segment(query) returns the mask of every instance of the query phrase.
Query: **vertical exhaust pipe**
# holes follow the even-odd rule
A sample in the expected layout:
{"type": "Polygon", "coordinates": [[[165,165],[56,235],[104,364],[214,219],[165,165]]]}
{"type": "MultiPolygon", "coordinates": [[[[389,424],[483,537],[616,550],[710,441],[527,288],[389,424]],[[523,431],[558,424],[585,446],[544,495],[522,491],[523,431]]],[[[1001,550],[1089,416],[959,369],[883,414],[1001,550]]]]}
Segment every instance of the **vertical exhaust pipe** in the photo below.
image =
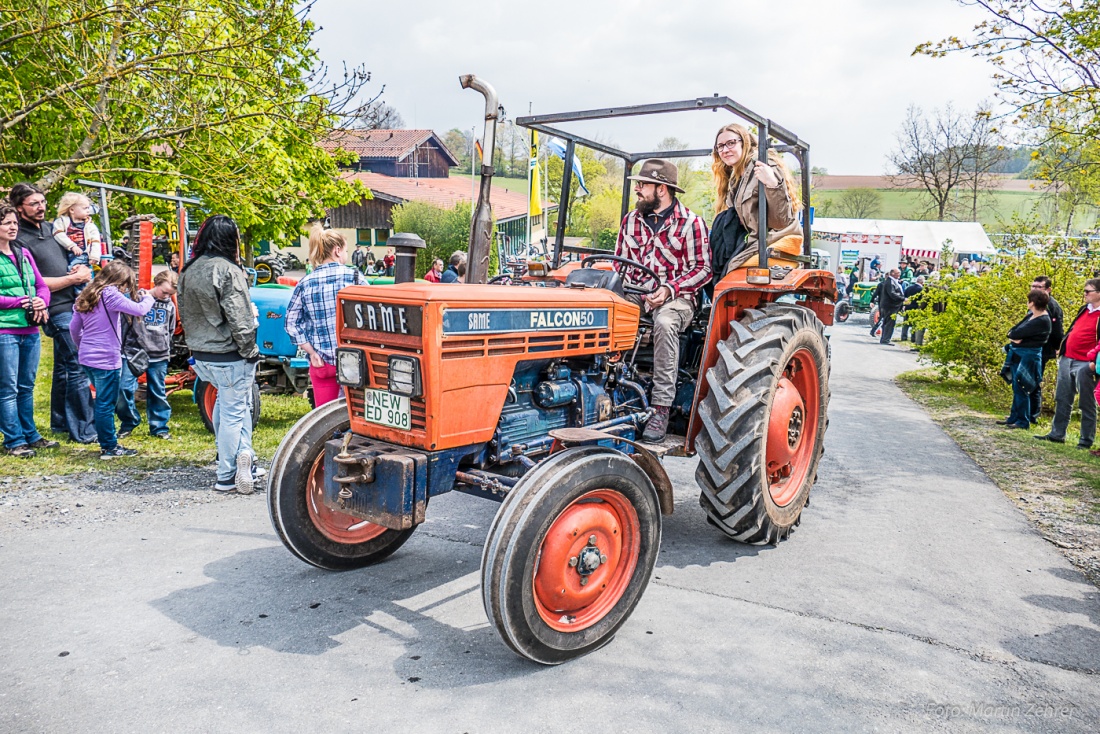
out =
{"type": "Polygon", "coordinates": [[[415,264],[418,250],[423,249],[426,245],[425,241],[413,233],[396,233],[387,240],[387,245],[394,247],[395,254],[394,284],[413,282],[415,275],[415,264]]]}
{"type": "Polygon", "coordinates": [[[495,128],[500,115],[498,97],[494,87],[474,75],[464,75],[459,78],[462,89],[473,89],[485,96],[485,125],[483,139],[483,159],[480,174],[480,187],[477,204],[473,212],[468,254],[466,283],[486,283],[488,276],[490,250],[492,239],[492,219],[490,199],[491,181],[494,171],[492,164],[495,150],[495,128]]]}

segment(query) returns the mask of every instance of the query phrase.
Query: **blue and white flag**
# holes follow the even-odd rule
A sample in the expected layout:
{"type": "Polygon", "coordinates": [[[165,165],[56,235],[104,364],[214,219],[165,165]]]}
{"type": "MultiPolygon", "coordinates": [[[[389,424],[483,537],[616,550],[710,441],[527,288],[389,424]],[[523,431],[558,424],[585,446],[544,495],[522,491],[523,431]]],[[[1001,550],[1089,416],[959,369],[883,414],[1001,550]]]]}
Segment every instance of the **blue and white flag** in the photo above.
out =
{"type": "MultiPolygon", "coordinates": [[[[562,141],[551,137],[546,140],[545,145],[548,152],[564,161],[565,155],[565,145],[562,141]]],[[[578,181],[579,187],[578,195],[583,196],[587,196],[590,192],[586,189],[579,156],[574,155],[573,162],[573,171],[578,181]]]]}

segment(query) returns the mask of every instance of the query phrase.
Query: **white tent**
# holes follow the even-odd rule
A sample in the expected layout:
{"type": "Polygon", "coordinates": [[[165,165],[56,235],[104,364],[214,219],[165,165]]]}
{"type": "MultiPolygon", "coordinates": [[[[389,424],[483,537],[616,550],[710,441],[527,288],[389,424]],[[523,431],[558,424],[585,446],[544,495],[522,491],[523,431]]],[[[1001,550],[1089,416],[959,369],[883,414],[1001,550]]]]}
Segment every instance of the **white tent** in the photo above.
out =
{"type": "MultiPolygon", "coordinates": [[[[996,250],[980,223],[970,222],[954,222],[814,217],[813,231],[838,235],[851,234],[902,236],[901,255],[922,258],[938,257],[944,246],[948,245],[955,254],[965,255],[974,254],[985,256],[996,254],[996,250]]],[[[815,236],[815,246],[835,252],[833,262],[839,262],[839,244],[820,240],[815,236]]],[[[888,263],[891,267],[897,263],[888,263]]]]}

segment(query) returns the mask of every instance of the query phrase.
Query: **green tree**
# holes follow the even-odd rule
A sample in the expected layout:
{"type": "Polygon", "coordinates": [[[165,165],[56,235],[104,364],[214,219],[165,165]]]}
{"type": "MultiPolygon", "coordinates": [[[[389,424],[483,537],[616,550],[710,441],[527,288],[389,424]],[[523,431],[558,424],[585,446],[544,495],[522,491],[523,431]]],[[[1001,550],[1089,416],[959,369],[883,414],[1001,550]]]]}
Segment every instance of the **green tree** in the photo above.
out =
{"type": "Polygon", "coordinates": [[[461,173],[469,173],[471,169],[471,151],[473,144],[473,132],[453,128],[444,134],[443,141],[446,146],[459,162],[456,170],[461,173]]]}
{"type": "Polygon", "coordinates": [[[988,14],[987,19],[976,25],[967,37],[951,36],[937,42],[926,42],[917,46],[913,53],[941,57],[960,52],[984,58],[994,67],[993,77],[1001,99],[1014,107],[1023,119],[1042,117],[1051,109],[1060,107],[1077,109],[1081,113],[1056,119],[1053,131],[1095,137],[1100,130],[1100,4],[1092,0],[1052,0],[1044,3],[1033,0],[957,0],[960,4],[978,7],[988,14]]]}
{"type": "MultiPolygon", "coordinates": [[[[959,373],[966,379],[989,390],[1004,392],[1007,388],[1000,377],[1007,331],[1025,313],[1027,293],[1035,276],[1043,274],[1050,276],[1054,284],[1053,293],[1071,318],[1085,279],[1091,276],[1093,258],[1082,242],[1036,236],[1045,229],[1037,220],[1016,220],[1008,228],[1008,236],[1000,245],[1005,254],[994,263],[990,272],[979,275],[961,274],[956,278],[930,282],[922,295],[926,308],[905,312],[915,328],[928,328],[928,333],[920,353],[944,371],[959,373]]],[[[1051,390],[1055,381],[1048,375],[1043,389],[1051,390]]]]}
{"type": "MultiPolygon", "coordinates": [[[[576,146],[575,154],[581,163],[581,168],[590,197],[602,190],[610,186],[607,176],[607,168],[602,160],[587,148],[576,146]]],[[[579,192],[579,183],[574,172],[570,188],[569,209],[566,233],[571,236],[584,236],[588,234],[587,217],[587,208],[575,206],[582,197],[579,192]]],[[[564,163],[561,158],[550,156],[546,165],[550,201],[560,204],[561,187],[564,169],[564,163]]]]}
{"type": "MultiPolygon", "coordinates": [[[[294,234],[309,219],[322,217],[326,209],[366,195],[364,188],[338,178],[337,160],[316,145],[344,115],[353,117],[361,110],[358,99],[370,75],[362,69],[348,70],[342,81],[330,82],[311,45],[315,28],[307,18],[308,8],[287,0],[57,0],[48,3],[6,0],[0,25],[0,184],[33,179],[55,198],[79,176],[151,190],[183,192],[203,199],[206,209],[234,215],[248,236],[273,239],[294,234]]],[[[167,213],[162,202],[123,199],[130,210],[167,213]]],[[[112,198],[111,207],[118,210],[124,203],[112,198]]]]}
{"type": "Polygon", "coordinates": [[[847,218],[864,219],[875,218],[879,214],[882,204],[882,196],[878,191],[868,188],[857,188],[845,190],[836,203],[835,211],[838,216],[847,218]]]}
{"type": "MultiPolygon", "coordinates": [[[[445,209],[426,202],[411,201],[395,206],[392,211],[393,231],[413,233],[423,238],[427,246],[417,254],[416,277],[422,278],[437,257],[447,264],[454,251],[468,251],[473,206],[468,202],[460,202],[450,209],[445,209]]],[[[499,258],[495,247],[491,247],[489,272],[491,276],[499,271],[499,258]]]]}
{"type": "Polygon", "coordinates": [[[1049,126],[1038,134],[1043,141],[1032,154],[1033,162],[1032,176],[1048,183],[1047,197],[1052,205],[1052,221],[1062,229],[1065,236],[1071,233],[1075,217],[1079,217],[1086,209],[1095,211],[1100,201],[1100,143],[1094,138],[1072,134],[1058,128],[1058,123],[1054,121],[1054,127],[1049,126]]]}

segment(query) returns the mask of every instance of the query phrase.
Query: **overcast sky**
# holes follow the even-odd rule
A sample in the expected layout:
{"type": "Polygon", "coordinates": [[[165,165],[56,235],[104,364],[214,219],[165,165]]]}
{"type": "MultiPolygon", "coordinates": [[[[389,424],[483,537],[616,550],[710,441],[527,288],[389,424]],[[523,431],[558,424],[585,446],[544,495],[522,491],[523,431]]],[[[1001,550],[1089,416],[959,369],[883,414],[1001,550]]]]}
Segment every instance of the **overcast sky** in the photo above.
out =
{"type": "MultiPolygon", "coordinates": [[[[785,126],[810,143],[812,165],[826,167],[831,174],[882,174],[908,105],[937,108],[950,101],[967,109],[992,96],[991,67],[982,60],[959,56],[942,60],[909,55],[918,42],[965,34],[985,16],[952,0],[659,0],[557,0],[553,2],[420,0],[318,0],[311,17],[324,28],[316,38],[323,59],[338,70],[341,62],[366,64],[376,83],[386,85],[384,99],[399,110],[407,127],[430,128],[440,133],[454,127],[481,130],[482,98],[475,91],[459,89],[458,76],[472,72],[494,85],[509,116],[557,112],[695,98],[720,93],[785,126]]],[[[696,147],[710,147],[715,131],[730,118],[723,113],[695,112],[634,121],[611,121],[571,129],[634,150],[649,150],[665,136],[674,135],[696,147]]]]}

